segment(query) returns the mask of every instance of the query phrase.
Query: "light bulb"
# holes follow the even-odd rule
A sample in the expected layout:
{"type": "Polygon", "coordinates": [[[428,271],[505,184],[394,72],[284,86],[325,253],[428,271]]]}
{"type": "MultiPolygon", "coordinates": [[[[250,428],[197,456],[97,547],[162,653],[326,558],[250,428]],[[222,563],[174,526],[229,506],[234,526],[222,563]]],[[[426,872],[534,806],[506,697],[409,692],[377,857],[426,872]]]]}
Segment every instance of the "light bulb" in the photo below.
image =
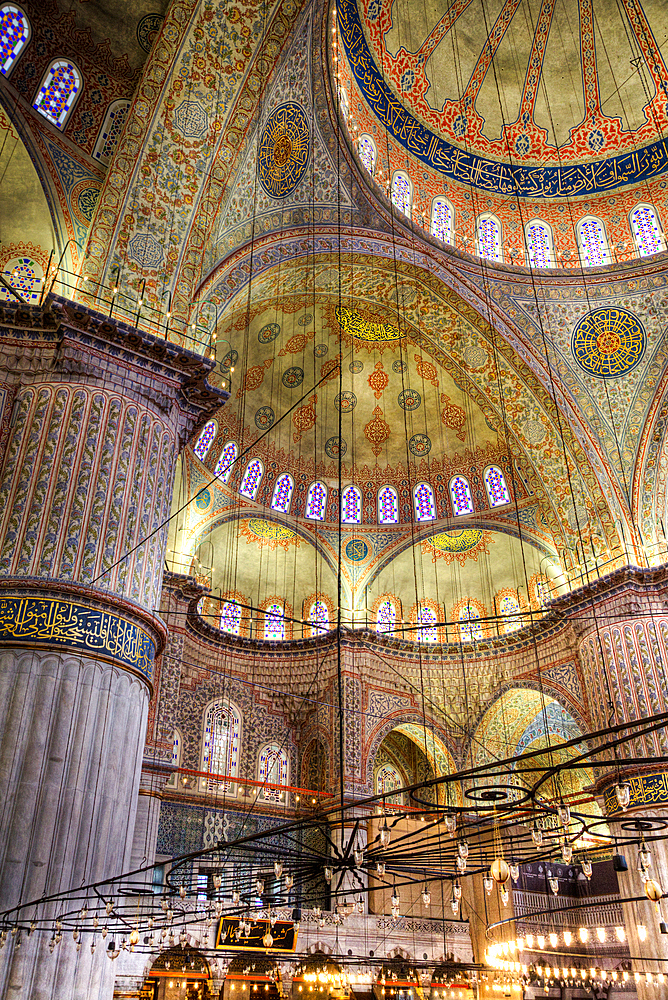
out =
{"type": "Polygon", "coordinates": [[[536,942],[537,940],[537,945],[540,950],[543,950],[545,946],[545,937],[542,935],[537,935],[536,942]]]}
{"type": "Polygon", "coordinates": [[[494,883],[493,879],[489,876],[483,876],[483,882],[484,888],[487,895],[490,895],[493,889],[494,883]]]}
{"type": "Polygon", "coordinates": [[[276,861],[274,864],[274,874],[277,879],[281,877],[283,870],[283,863],[280,861],[276,861]]]}
{"type": "Polygon", "coordinates": [[[427,890],[426,886],[422,893],[422,898],[424,906],[429,906],[431,902],[431,895],[428,889],[427,890]]]}
{"type": "Polygon", "coordinates": [[[354,857],[356,866],[359,867],[363,864],[364,854],[362,848],[356,848],[354,851],[354,857]]]}
{"type": "Polygon", "coordinates": [[[558,879],[549,875],[548,876],[548,881],[550,888],[554,895],[558,895],[559,887],[558,879]]]}
{"type": "Polygon", "coordinates": [[[457,818],[456,814],[449,813],[445,815],[445,822],[446,830],[451,833],[455,832],[457,824],[457,818]]]}
{"type": "Polygon", "coordinates": [[[651,864],[651,853],[649,849],[645,845],[640,849],[639,854],[639,860],[644,868],[649,868],[651,864]]]}
{"type": "Polygon", "coordinates": [[[514,883],[518,881],[520,872],[519,865],[515,863],[511,863],[509,866],[510,874],[511,877],[514,883]]]}
{"type": "Polygon", "coordinates": [[[570,946],[572,942],[572,933],[569,931],[564,931],[563,936],[564,942],[566,946],[570,946]]]}
{"type": "Polygon", "coordinates": [[[622,926],[617,926],[615,929],[616,936],[620,942],[624,942],[626,937],[625,930],[622,926]]]}
{"type": "Polygon", "coordinates": [[[551,947],[556,948],[558,941],[558,937],[556,933],[553,932],[549,934],[549,939],[551,947]]]}
{"type": "Polygon", "coordinates": [[[221,885],[222,879],[221,874],[214,874],[212,878],[212,882],[215,889],[219,889],[221,885]]]}
{"type": "Polygon", "coordinates": [[[324,877],[327,883],[330,884],[332,880],[333,874],[333,868],[326,866],[324,869],[324,877]]]}
{"type": "Polygon", "coordinates": [[[605,942],[606,938],[606,933],[605,928],[597,927],[596,932],[598,939],[601,943],[605,942]]]}
{"type": "Polygon", "coordinates": [[[562,849],[562,855],[564,864],[569,865],[572,860],[572,856],[573,852],[571,844],[565,844],[562,849]]]}
{"type": "Polygon", "coordinates": [[[590,860],[586,859],[582,859],[581,864],[582,871],[585,876],[588,880],[591,879],[592,873],[592,864],[590,860]]]}
{"type": "Polygon", "coordinates": [[[380,829],[380,843],[382,847],[386,847],[390,844],[391,835],[386,819],[384,819],[380,829]]]}
{"type": "Polygon", "coordinates": [[[567,826],[570,822],[570,807],[562,801],[559,806],[557,811],[558,815],[560,821],[563,826],[567,826]]]}
{"type": "Polygon", "coordinates": [[[461,840],[458,845],[458,853],[459,857],[465,860],[468,858],[469,852],[469,846],[466,840],[461,840]]]}
{"type": "Polygon", "coordinates": [[[385,874],[385,864],[380,862],[378,862],[376,866],[376,870],[378,875],[382,875],[381,876],[385,874]]]}
{"type": "Polygon", "coordinates": [[[453,894],[455,899],[460,900],[462,895],[462,890],[461,886],[457,881],[453,886],[453,894]]]}
{"type": "Polygon", "coordinates": [[[534,938],[533,934],[529,933],[530,934],[527,934],[525,939],[527,948],[529,950],[533,950],[534,938]]]}

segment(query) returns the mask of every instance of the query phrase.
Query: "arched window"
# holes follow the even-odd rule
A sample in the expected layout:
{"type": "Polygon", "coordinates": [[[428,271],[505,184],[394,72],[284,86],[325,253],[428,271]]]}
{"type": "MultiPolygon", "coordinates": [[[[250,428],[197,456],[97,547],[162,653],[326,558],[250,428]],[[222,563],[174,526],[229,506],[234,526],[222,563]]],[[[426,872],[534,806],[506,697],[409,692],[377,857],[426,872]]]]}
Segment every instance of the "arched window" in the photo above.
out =
{"type": "Polygon", "coordinates": [[[61,59],[53,62],[47,71],[33,102],[33,107],[49,121],[58,128],[62,128],[65,124],[81,91],[82,82],[80,72],[73,63],[65,59],[61,59]]]}
{"type": "Polygon", "coordinates": [[[476,225],[477,248],[478,254],[481,258],[502,262],[503,258],[502,250],[501,225],[498,219],[494,215],[484,214],[478,217],[476,225]]]}
{"type": "Polygon", "coordinates": [[[94,148],[93,157],[105,165],[109,164],[126,120],[130,106],[130,100],[116,100],[109,105],[94,148]]]}
{"type": "MultiPolygon", "coordinates": [[[[2,271],[4,278],[11,287],[20,293],[25,300],[30,303],[39,303],[44,277],[44,267],[31,256],[16,255],[7,260],[2,271]]],[[[0,301],[15,300],[9,291],[1,285],[0,301]]]]}
{"type": "Polygon", "coordinates": [[[600,219],[593,217],[586,217],[577,224],[577,237],[582,263],[587,266],[598,266],[611,263],[611,258],[604,224],[600,219]]]}
{"type": "Polygon", "coordinates": [[[203,462],[210,448],[217,433],[217,425],[215,420],[211,420],[205,426],[199,436],[193,450],[196,456],[203,462]]]}
{"type": "Polygon", "coordinates": [[[277,602],[272,602],[264,608],[264,640],[279,640],[285,639],[285,617],[283,605],[277,602]]]}
{"type": "Polygon", "coordinates": [[[541,609],[544,609],[552,598],[552,595],[549,583],[545,580],[539,579],[536,582],[536,595],[538,604],[541,609]]]}
{"type": "Polygon", "coordinates": [[[397,768],[385,762],[378,768],[375,779],[376,789],[376,794],[388,796],[387,801],[392,804],[401,804],[400,800],[401,796],[391,796],[391,793],[402,787],[404,783],[397,768]]]}
{"type": "Polygon", "coordinates": [[[644,256],[656,253],[666,249],[666,241],[655,209],[650,204],[640,204],[635,207],[630,216],[630,222],[639,255],[644,256]]]}
{"type": "MultiPolygon", "coordinates": [[[[260,751],[258,759],[258,780],[271,785],[288,786],[289,764],[287,752],[278,743],[272,742],[264,746],[260,751]]],[[[262,789],[262,798],[275,801],[283,801],[285,793],[279,789],[265,788],[262,789]]]]}
{"type": "Polygon", "coordinates": [[[395,603],[388,597],[379,603],[376,615],[376,631],[380,633],[394,633],[396,628],[397,620],[397,611],[395,603]]]}
{"type": "Polygon", "coordinates": [[[391,524],[398,523],[399,517],[399,513],[398,496],[396,490],[392,487],[386,484],[378,493],[378,521],[382,524],[391,524]]]}
{"type": "Polygon", "coordinates": [[[431,486],[425,483],[418,483],[414,489],[414,502],[416,521],[425,521],[435,519],[436,515],[434,495],[431,486]]]}
{"type": "Polygon", "coordinates": [[[360,524],[362,517],[362,497],[360,492],[355,486],[351,485],[344,490],[342,496],[341,517],[342,523],[360,524]]]}
{"type": "Polygon", "coordinates": [[[241,606],[233,601],[225,601],[222,606],[220,621],[220,629],[231,634],[238,636],[241,630],[242,610],[241,606]]]}
{"type": "Polygon", "coordinates": [[[21,8],[14,4],[6,4],[0,7],[0,70],[3,75],[8,75],[16,60],[27,44],[30,39],[31,33],[30,24],[27,17],[21,8]]]}
{"type": "Polygon", "coordinates": [[[511,499],[503,474],[499,468],[495,466],[488,466],[484,472],[484,480],[490,507],[496,507],[510,503],[511,499]]]}
{"type": "Polygon", "coordinates": [[[437,618],[436,614],[432,608],[428,605],[424,605],[419,608],[418,615],[418,623],[425,627],[418,629],[418,641],[425,643],[434,643],[438,641],[437,618]]]}
{"type": "Polygon", "coordinates": [[[467,479],[461,476],[456,476],[451,479],[449,484],[451,500],[454,516],[469,514],[474,512],[474,506],[470,489],[467,479]]]}
{"type": "Polygon", "coordinates": [[[372,175],[374,175],[376,158],[376,146],[370,135],[362,134],[359,140],[359,152],[360,158],[367,171],[372,175]]]}
{"type": "Polygon", "coordinates": [[[325,485],[317,481],[310,485],[307,496],[306,509],[306,517],[310,519],[319,520],[324,520],[326,510],[327,496],[327,489],[325,485]]]}
{"type": "Polygon", "coordinates": [[[445,243],[453,245],[454,215],[454,211],[452,206],[449,201],[441,197],[432,200],[431,230],[431,234],[445,243]]]}
{"type": "Polygon", "coordinates": [[[504,632],[509,633],[522,627],[522,620],[520,615],[521,609],[518,599],[513,595],[505,594],[498,603],[499,614],[503,616],[508,616],[508,621],[504,623],[504,632]]]}
{"type": "Polygon", "coordinates": [[[263,463],[258,459],[253,459],[247,466],[239,491],[241,495],[245,496],[249,499],[254,500],[257,494],[258,489],[263,476],[263,463]]]}
{"type": "MultiPolygon", "coordinates": [[[[210,704],[205,711],[204,718],[201,771],[213,775],[222,775],[232,778],[237,777],[240,757],[241,731],[241,715],[238,709],[226,699],[218,699],[210,704]]],[[[228,790],[232,787],[230,782],[217,782],[201,778],[201,787],[204,789],[216,787],[220,789],[228,790]]]]}
{"type": "Polygon", "coordinates": [[[308,614],[308,621],[311,625],[311,637],[315,637],[329,630],[329,610],[327,605],[321,600],[315,600],[311,605],[308,614]]]}
{"type": "Polygon", "coordinates": [[[459,617],[460,625],[460,642],[468,642],[479,641],[483,639],[483,631],[480,622],[475,620],[480,620],[480,614],[477,608],[468,602],[460,611],[459,617]]]}
{"type": "Polygon", "coordinates": [[[172,765],[175,772],[171,774],[167,783],[168,787],[176,787],[178,776],[177,771],[181,766],[183,742],[181,732],[176,727],[173,732],[172,765]]]}
{"type": "Polygon", "coordinates": [[[219,458],[214,470],[214,474],[219,477],[220,482],[227,484],[229,481],[233,465],[237,457],[237,446],[235,442],[228,442],[224,447],[219,458]]]}
{"type": "Polygon", "coordinates": [[[412,204],[412,186],[408,175],[403,171],[395,171],[392,181],[391,197],[392,203],[397,209],[409,217],[411,216],[412,204]]]}
{"type": "Polygon", "coordinates": [[[294,487],[294,482],[290,474],[285,473],[277,479],[274,489],[271,504],[273,510],[281,512],[285,514],[289,513],[292,495],[294,487]]]}
{"type": "Polygon", "coordinates": [[[540,220],[536,219],[527,224],[525,228],[526,243],[529,266],[535,268],[549,268],[554,266],[554,250],[552,230],[550,226],[540,220]]]}

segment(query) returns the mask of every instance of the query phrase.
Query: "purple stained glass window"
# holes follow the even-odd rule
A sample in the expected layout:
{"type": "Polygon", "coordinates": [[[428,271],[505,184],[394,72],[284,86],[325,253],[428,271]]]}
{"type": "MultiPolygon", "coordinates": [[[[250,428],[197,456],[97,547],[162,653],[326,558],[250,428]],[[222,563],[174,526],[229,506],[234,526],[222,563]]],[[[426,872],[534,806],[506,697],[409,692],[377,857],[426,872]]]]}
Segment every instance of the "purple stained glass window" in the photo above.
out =
{"type": "Polygon", "coordinates": [[[548,268],[552,266],[553,255],[551,233],[547,226],[538,221],[530,223],[527,227],[526,236],[527,248],[530,266],[536,268],[548,268]]]}
{"type": "Polygon", "coordinates": [[[586,266],[598,266],[610,263],[610,257],[604,225],[599,219],[589,218],[580,222],[578,229],[582,260],[586,266]]]}
{"type": "Polygon", "coordinates": [[[264,640],[283,640],[285,637],[285,627],[284,608],[279,604],[275,602],[264,608],[264,640]]]}
{"type": "Polygon", "coordinates": [[[223,449],[214,470],[215,475],[219,477],[220,482],[228,484],[231,474],[233,465],[237,457],[237,446],[235,442],[228,442],[223,449]]]}
{"type": "MultiPolygon", "coordinates": [[[[288,786],[288,758],[287,753],[278,743],[269,743],[261,750],[258,762],[258,780],[273,785],[288,786]]],[[[262,798],[277,801],[282,801],[284,794],[280,789],[262,788],[262,798]]]]}
{"type": "Polygon", "coordinates": [[[510,617],[505,624],[505,631],[509,632],[520,628],[522,624],[521,618],[519,614],[521,610],[517,598],[510,595],[505,595],[499,603],[499,610],[501,615],[510,617]]]}
{"type": "Polygon", "coordinates": [[[369,136],[362,135],[359,141],[359,154],[363,164],[369,173],[373,175],[375,166],[376,150],[375,145],[369,136]]]}
{"type": "Polygon", "coordinates": [[[490,506],[491,508],[510,503],[511,499],[504,477],[500,469],[495,466],[489,466],[484,473],[484,480],[490,506]]]}
{"type": "Polygon", "coordinates": [[[220,629],[237,636],[240,634],[242,615],[242,607],[235,602],[231,601],[225,601],[222,606],[220,622],[220,629]]]}
{"type": "Polygon", "coordinates": [[[418,622],[425,627],[418,630],[418,641],[426,643],[438,642],[437,627],[437,617],[433,609],[428,606],[423,606],[419,609],[418,616],[418,622]]]}
{"type": "Polygon", "coordinates": [[[324,520],[326,508],[327,496],[327,489],[321,482],[315,481],[309,488],[307,496],[306,511],[306,517],[310,519],[320,520],[324,520]]]}
{"type": "Polygon", "coordinates": [[[108,165],[115,148],[128,115],[130,105],[129,101],[122,100],[113,102],[107,111],[94,150],[93,157],[105,165],[108,165]]]}
{"type": "Polygon", "coordinates": [[[411,212],[411,189],[408,177],[402,172],[396,172],[393,179],[392,186],[392,202],[395,207],[406,215],[410,216],[411,212]]]}
{"type": "Polygon", "coordinates": [[[431,234],[445,243],[453,244],[453,213],[450,204],[442,198],[434,199],[432,206],[432,213],[431,234]]]}
{"type": "Polygon", "coordinates": [[[436,515],[434,496],[432,488],[427,483],[419,483],[414,490],[414,495],[415,513],[417,521],[423,521],[435,519],[436,515]]]}
{"type": "Polygon", "coordinates": [[[454,515],[464,515],[474,512],[474,506],[468,481],[463,476],[455,476],[450,482],[450,492],[453,511],[454,515]]]}
{"type": "MultiPolygon", "coordinates": [[[[201,770],[210,774],[234,777],[238,774],[240,748],[241,716],[235,706],[225,700],[218,700],[210,705],[205,713],[201,770]]],[[[201,788],[216,788],[229,790],[231,782],[214,782],[201,779],[201,788]]]]}
{"type": "Polygon", "coordinates": [[[292,477],[286,473],[277,479],[274,489],[271,504],[272,509],[285,514],[289,513],[294,484],[292,477]]]}
{"type": "Polygon", "coordinates": [[[343,494],[341,514],[341,519],[343,523],[350,523],[357,524],[361,523],[362,505],[362,500],[360,491],[354,486],[349,486],[344,490],[343,494]]]}
{"type": "Polygon", "coordinates": [[[308,620],[311,625],[311,637],[317,636],[329,630],[329,611],[327,606],[323,601],[317,600],[309,608],[308,620]]]}
{"type": "Polygon", "coordinates": [[[478,620],[480,619],[480,615],[477,609],[471,604],[466,604],[459,614],[460,626],[460,638],[462,642],[480,641],[483,637],[482,627],[478,620]]]}
{"type": "Polygon", "coordinates": [[[499,222],[495,218],[488,216],[483,216],[478,219],[477,227],[478,245],[478,253],[481,258],[498,261],[502,261],[501,242],[501,230],[499,222]]]}
{"type": "Polygon", "coordinates": [[[398,498],[396,490],[390,486],[385,486],[378,492],[378,515],[379,523],[386,524],[398,523],[399,515],[398,498]]]}
{"type": "Polygon", "coordinates": [[[545,608],[547,604],[551,599],[551,591],[548,583],[543,580],[538,580],[536,584],[536,592],[540,608],[545,608]]]}
{"type": "Polygon", "coordinates": [[[17,58],[24,48],[30,37],[30,26],[27,18],[20,8],[12,4],[0,6],[0,70],[4,76],[8,74],[17,58]]]}
{"type": "Polygon", "coordinates": [[[665,242],[655,210],[649,205],[638,205],[631,214],[631,224],[639,255],[643,256],[660,252],[665,246],[665,242]]]}
{"type": "Polygon", "coordinates": [[[396,626],[397,614],[395,604],[389,599],[385,599],[379,605],[376,616],[376,631],[381,633],[388,632],[394,632],[396,626]]]}
{"type": "Polygon", "coordinates": [[[247,467],[239,490],[240,494],[252,500],[255,499],[259,486],[263,476],[263,467],[262,462],[258,459],[250,461],[247,467]]]}
{"type": "Polygon", "coordinates": [[[209,421],[205,426],[199,436],[193,450],[196,456],[203,462],[217,433],[217,426],[215,421],[209,421]]]}
{"type": "Polygon", "coordinates": [[[79,72],[72,62],[65,60],[58,60],[52,63],[34,100],[33,107],[55,126],[62,128],[68,117],[81,88],[81,78],[79,72]]]}

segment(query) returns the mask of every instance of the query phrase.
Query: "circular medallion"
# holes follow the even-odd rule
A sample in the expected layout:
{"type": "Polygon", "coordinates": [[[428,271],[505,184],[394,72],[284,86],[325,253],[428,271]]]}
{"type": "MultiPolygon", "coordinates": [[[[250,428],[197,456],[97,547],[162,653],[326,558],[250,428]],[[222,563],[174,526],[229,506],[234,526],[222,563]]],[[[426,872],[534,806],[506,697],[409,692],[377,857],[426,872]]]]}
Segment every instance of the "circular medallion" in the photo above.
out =
{"type": "Polygon", "coordinates": [[[270,116],[265,126],[260,142],[258,153],[258,175],[261,183],[267,194],[274,198],[286,197],[295,189],[305,172],[309,156],[310,138],[308,121],[305,113],[301,106],[291,101],[277,108],[270,116]]]}
{"type": "Polygon", "coordinates": [[[398,404],[404,409],[410,411],[415,410],[421,405],[421,396],[415,389],[406,389],[401,392],[398,397],[398,404]]]}
{"type": "Polygon", "coordinates": [[[412,454],[417,457],[422,457],[428,454],[432,446],[430,438],[425,434],[416,434],[411,437],[409,441],[409,449],[412,454]]]}
{"type": "Polygon", "coordinates": [[[363,370],[364,365],[362,361],[352,361],[349,366],[349,371],[354,374],[359,373],[363,370]]]}
{"type": "Polygon", "coordinates": [[[283,373],[282,380],[283,385],[288,388],[293,389],[301,385],[304,378],[304,372],[302,368],[296,366],[292,366],[283,373]]]}
{"type": "Polygon", "coordinates": [[[195,504],[198,510],[203,511],[207,510],[211,503],[211,493],[209,489],[205,487],[198,495],[195,501],[195,504]]]}
{"type": "Polygon", "coordinates": [[[85,179],[76,183],[72,188],[70,194],[70,204],[72,213],[80,224],[88,228],[90,225],[98,200],[101,188],[96,182],[92,182],[91,179],[85,179]]]}
{"type": "Polygon", "coordinates": [[[327,440],[325,447],[325,451],[328,457],[335,459],[344,456],[347,450],[347,443],[342,439],[337,436],[333,436],[327,440]]]}
{"type": "Polygon", "coordinates": [[[162,13],[149,13],[142,18],[139,22],[136,29],[137,39],[141,47],[145,52],[149,52],[164,20],[162,13]]]}
{"type": "Polygon", "coordinates": [[[311,313],[307,313],[298,320],[298,324],[301,326],[305,326],[312,322],[313,317],[311,313]]]}
{"type": "Polygon", "coordinates": [[[255,418],[255,423],[258,429],[265,430],[269,428],[274,424],[275,418],[275,414],[273,410],[270,406],[262,406],[256,411],[255,418]]]}
{"type": "Polygon", "coordinates": [[[361,539],[352,539],[347,542],[345,549],[345,554],[348,560],[355,562],[362,561],[368,556],[369,548],[366,542],[361,539]]]}
{"type": "Polygon", "coordinates": [[[400,374],[406,371],[408,367],[406,363],[400,360],[397,360],[392,363],[392,369],[394,373],[400,374]]]}
{"type": "Polygon", "coordinates": [[[280,333],[280,326],[276,323],[269,323],[262,327],[258,334],[258,341],[264,344],[269,343],[276,339],[280,333]]]}
{"type": "Polygon", "coordinates": [[[646,334],[643,326],[637,316],[622,308],[602,307],[591,312],[580,320],[573,333],[571,347],[575,358],[581,368],[588,374],[602,378],[616,378],[629,373],[641,362],[646,346],[646,334]]]}
{"type": "Polygon", "coordinates": [[[325,344],[320,344],[315,346],[314,353],[316,357],[323,357],[327,354],[328,350],[328,346],[325,344]]]}
{"type": "Polygon", "coordinates": [[[233,349],[229,351],[224,357],[221,362],[221,368],[226,372],[236,365],[239,356],[237,351],[233,349]]]}
{"type": "Polygon", "coordinates": [[[353,410],[357,403],[357,397],[352,391],[345,391],[336,396],[334,402],[337,408],[342,412],[349,412],[353,410]]]}

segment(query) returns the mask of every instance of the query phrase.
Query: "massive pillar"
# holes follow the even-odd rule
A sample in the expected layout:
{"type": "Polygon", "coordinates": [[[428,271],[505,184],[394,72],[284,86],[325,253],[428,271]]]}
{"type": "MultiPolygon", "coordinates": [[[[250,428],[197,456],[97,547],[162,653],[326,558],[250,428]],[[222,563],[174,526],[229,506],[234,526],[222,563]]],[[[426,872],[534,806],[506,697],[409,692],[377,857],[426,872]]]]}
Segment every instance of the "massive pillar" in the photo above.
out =
{"type": "MultiPolygon", "coordinates": [[[[164,342],[113,323],[58,299],[42,311],[5,307],[0,317],[0,377],[5,403],[0,441],[0,763],[3,797],[0,809],[0,911],[121,873],[129,864],[155,654],[164,646],[165,630],[157,615],[176,455],[195,425],[225,398],[205,382],[212,363],[164,342]]],[[[36,919],[36,932],[11,934],[0,956],[0,997],[37,1000],[111,996],[114,968],[98,935],[95,955],[85,934],[78,951],[69,930],[51,955],[48,947],[54,921],[72,907],[45,901],[20,918],[36,919]]]]}

